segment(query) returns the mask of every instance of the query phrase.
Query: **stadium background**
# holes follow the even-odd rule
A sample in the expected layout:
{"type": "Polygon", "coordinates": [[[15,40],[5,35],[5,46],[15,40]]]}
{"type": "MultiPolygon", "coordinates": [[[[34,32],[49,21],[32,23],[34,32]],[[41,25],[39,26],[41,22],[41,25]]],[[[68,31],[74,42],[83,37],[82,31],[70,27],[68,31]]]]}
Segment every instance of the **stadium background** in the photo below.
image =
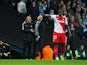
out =
{"type": "MultiPolygon", "coordinates": [[[[6,6],[0,6],[0,40],[2,40],[11,44],[13,47],[12,46],[13,52],[13,56],[15,51],[16,54],[16,50],[18,52],[21,52],[22,44],[22,36],[21,25],[24,20],[25,20],[25,16],[27,15],[20,14],[16,11],[14,7],[6,6]]],[[[87,53],[87,39],[83,39],[79,38],[76,34],[75,41],[77,43],[74,43],[74,48],[80,47],[79,46],[80,44],[84,44],[86,51],[87,53]]]]}

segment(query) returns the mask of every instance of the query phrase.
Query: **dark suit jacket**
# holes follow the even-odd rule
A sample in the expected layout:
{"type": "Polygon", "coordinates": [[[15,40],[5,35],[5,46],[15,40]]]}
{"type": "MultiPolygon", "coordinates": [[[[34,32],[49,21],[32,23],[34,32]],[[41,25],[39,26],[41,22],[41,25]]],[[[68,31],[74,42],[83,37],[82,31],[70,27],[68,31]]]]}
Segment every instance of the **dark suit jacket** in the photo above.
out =
{"type": "Polygon", "coordinates": [[[31,41],[33,37],[34,33],[31,32],[30,29],[33,29],[33,24],[31,23],[28,23],[24,24],[24,29],[23,40],[31,41]]]}
{"type": "MultiPolygon", "coordinates": [[[[43,21],[39,24],[38,30],[39,34],[39,36],[42,38],[46,37],[45,36],[45,25],[43,21]]],[[[37,21],[35,21],[34,23],[35,25],[37,21]]],[[[36,37],[37,37],[37,36],[36,35],[36,37]]]]}

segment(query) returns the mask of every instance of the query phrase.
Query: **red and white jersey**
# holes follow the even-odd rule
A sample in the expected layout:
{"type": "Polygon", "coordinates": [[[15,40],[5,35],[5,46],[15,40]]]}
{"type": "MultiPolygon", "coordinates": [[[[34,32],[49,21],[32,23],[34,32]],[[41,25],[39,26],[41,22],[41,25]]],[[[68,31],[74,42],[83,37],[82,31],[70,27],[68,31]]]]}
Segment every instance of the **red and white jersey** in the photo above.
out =
{"type": "Polygon", "coordinates": [[[68,25],[67,18],[64,16],[54,15],[50,15],[54,20],[54,32],[61,33],[65,33],[65,25],[68,25]]]}

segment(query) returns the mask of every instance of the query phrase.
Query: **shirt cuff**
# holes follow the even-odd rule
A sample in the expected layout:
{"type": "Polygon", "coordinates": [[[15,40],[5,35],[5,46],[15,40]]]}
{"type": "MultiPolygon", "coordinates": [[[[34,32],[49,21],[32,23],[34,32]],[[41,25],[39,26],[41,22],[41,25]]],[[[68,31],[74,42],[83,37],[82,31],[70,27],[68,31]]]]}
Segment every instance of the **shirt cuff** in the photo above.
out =
{"type": "Polygon", "coordinates": [[[39,38],[40,38],[40,36],[36,36],[39,38]]]}

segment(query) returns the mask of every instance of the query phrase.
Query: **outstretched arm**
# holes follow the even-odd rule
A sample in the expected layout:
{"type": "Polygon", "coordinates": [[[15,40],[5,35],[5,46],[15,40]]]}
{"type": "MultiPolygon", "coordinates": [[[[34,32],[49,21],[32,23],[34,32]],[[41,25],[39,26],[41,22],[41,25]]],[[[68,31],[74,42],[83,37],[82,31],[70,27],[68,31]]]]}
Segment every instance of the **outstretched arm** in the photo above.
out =
{"type": "Polygon", "coordinates": [[[53,19],[50,14],[43,14],[43,16],[47,17],[51,20],[53,20],[53,19]]]}

